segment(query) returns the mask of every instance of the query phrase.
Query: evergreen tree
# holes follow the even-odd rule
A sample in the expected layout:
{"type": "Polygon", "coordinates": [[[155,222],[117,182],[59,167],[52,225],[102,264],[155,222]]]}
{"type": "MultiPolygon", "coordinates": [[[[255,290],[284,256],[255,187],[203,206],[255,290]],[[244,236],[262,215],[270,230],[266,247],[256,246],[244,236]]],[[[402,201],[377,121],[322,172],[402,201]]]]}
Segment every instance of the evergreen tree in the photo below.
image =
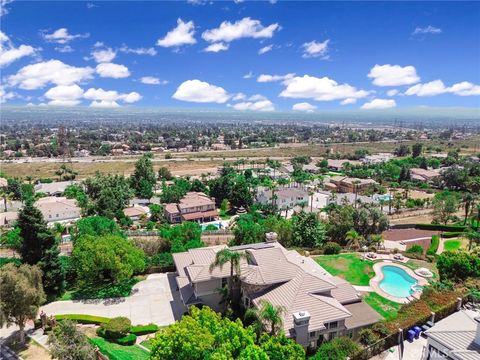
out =
{"type": "Polygon", "coordinates": [[[141,198],[145,198],[150,199],[153,195],[153,191],[152,189],[156,182],[156,178],[152,163],[152,153],[147,153],[142,156],[135,164],[135,170],[130,179],[131,185],[135,192],[135,195],[141,198]]]}
{"type": "Polygon", "coordinates": [[[43,273],[43,287],[48,300],[52,300],[63,294],[65,287],[65,272],[62,266],[61,261],[59,256],[60,252],[56,244],[46,251],[45,255],[39,263],[39,265],[43,273]]]}

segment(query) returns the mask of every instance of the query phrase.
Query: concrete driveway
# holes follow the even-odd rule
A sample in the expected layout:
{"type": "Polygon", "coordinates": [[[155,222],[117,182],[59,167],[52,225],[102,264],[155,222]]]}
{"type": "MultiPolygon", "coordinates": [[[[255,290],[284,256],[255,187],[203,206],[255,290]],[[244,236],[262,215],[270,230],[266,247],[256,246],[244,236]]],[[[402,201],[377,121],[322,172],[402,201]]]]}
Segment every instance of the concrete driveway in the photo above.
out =
{"type": "Polygon", "coordinates": [[[48,315],[73,314],[84,314],[108,317],[126,316],[131,320],[133,325],[146,324],[152,323],[162,326],[168,325],[180,318],[187,309],[182,303],[176,288],[175,275],[174,273],[149,274],[147,279],[136,284],[133,289],[131,297],[123,298],[101,299],[66,301],[59,301],[48,304],[40,308],[48,315]]]}

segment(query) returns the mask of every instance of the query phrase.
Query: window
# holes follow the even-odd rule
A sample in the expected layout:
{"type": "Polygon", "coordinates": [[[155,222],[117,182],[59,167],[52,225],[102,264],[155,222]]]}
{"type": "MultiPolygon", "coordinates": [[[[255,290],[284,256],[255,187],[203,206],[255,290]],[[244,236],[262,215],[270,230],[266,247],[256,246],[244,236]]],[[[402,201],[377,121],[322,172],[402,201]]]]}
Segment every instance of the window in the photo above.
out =
{"type": "Polygon", "coordinates": [[[222,286],[222,288],[226,286],[227,284],[227,278],[222,278],[221,288],[222,286]]]}
{"type": "Polygon", "coordinates": [[[328,328],[330,329],[334,329],[338,327],[338,321],[333,321],[335,322],[330,322],[328,328]]]}
{"type": "Polygon", "coordinates": [[[315,337],[316,333],[315,331],[311,332],[310,333],[310,337],[315,337]]]}
{"type": "Polygon", "coordinates": [[[335,332],[333,332],[329,334],[330,336],[329,335],[329,340],[333,340],[337,335],[337,333],[335,332]]]}

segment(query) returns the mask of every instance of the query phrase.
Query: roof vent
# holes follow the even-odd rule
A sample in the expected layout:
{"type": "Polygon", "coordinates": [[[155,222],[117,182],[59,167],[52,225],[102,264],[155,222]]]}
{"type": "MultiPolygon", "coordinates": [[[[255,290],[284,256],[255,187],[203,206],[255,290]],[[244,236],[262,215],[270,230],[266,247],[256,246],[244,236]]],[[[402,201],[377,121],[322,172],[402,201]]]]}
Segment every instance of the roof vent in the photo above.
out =
{"type": "Polygon", "coordinates": [[[270,233],[266,233],[266,242],[269,243],[277,242],[278,235],[276,234],[278,233],[272,232],[268,232],[270,233]]]}

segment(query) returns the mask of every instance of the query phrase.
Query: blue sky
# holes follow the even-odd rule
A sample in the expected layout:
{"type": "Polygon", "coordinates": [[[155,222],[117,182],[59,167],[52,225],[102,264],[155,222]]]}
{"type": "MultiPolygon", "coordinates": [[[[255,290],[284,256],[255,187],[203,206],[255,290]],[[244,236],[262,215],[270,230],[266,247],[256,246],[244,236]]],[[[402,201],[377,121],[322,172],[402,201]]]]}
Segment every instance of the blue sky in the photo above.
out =
{"type": "Polygon", "coordinates": [[[423,106],[440,107],[480,107],[480,2],[275,2],[115,2],[34,2],[2,0],[0,65],[2,102],[9,104],[111,107],[128,106],[233,109],[240,111],[320,111],[324,109],[386,109],[423,106]]]}

